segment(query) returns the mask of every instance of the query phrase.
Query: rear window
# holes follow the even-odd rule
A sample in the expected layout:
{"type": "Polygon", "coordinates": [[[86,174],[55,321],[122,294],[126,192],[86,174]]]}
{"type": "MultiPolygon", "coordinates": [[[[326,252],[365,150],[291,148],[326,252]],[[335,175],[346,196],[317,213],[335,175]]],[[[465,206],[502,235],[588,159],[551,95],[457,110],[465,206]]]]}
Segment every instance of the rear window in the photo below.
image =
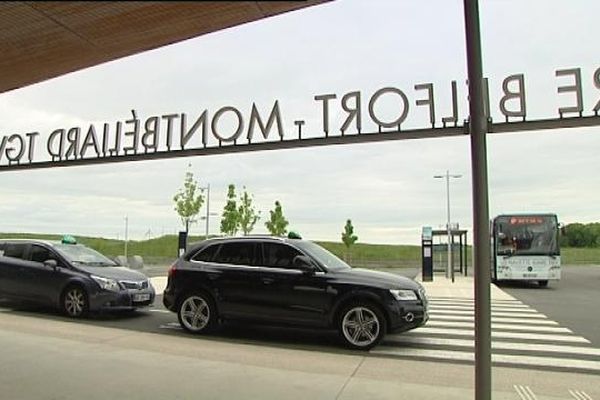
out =
{"type": "Polygon", "coordinates": [[[27,245],[28,244],[22,243],[6,243],[4,249],[4,251],[2,255],[6,257],[10,257],[20,259],[24,259],[25,250],[27,245]]]}
{"type": "Polygon", "coordinates": [[[209,262],[213,260],[216,253],[220,246],[219,244],[214,244],[216,245],[210,245],[196,253],[191,259],[192,261],[203,262],[209,262]]]}
{"type": "Polygon", "coordinates": [[[31,261],[39,262],[42,263],[46,261],[51,259],[56,260],[57,258],[54,254],[47,249],[41,246],[37,245],[32,245],[31,254],[30,259],[31,257],[31,261]]]}
{"type": "Polygon", "coordinates": [[[240,242],[226,243],[222,244],[218,253],[215,258],[214,262],[223,264],[246,265],[251,265],[253,266],[258,264],[258,253],[256,249],[257,247],[256,243],[244,241],[245,242],[240,242]]]}

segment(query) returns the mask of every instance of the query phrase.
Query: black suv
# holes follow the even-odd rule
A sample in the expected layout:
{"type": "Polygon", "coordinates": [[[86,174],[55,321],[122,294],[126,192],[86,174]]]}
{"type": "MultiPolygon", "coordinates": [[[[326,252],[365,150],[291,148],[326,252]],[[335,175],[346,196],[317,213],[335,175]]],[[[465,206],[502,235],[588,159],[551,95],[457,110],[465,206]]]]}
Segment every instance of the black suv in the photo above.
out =
{"type": "Polygon", "coordinates": [[[362,269],[354,269],[328,251],[313,242],[297,239],[270,237],[243,237],[210,239],[191,246],[170,269],[162,303],[169,309],[178,314],[179,322],[185,330],[194,333],[210,331],[221,320],[235,319],[336,329],[346,346],[357,349],[369,349],[376,345],[387,332],[406,331],[423,325],[428,319],[426,293],[420,284],[410,279],[392,274],[362,269]]]}
{"type": "Polygon", "coordinates": [[[123,267],[92,249],[77,243],[73,237],[67,236],[61,241],[47,241],[31,239],[0,239],[0,298],[31,302],[58,307],[67,315],[73,317],[81,317],[89,311],[100,310],[130,310],[151,305],[155,297],[154,289],[146,276],[140,272],[123,267]]]}

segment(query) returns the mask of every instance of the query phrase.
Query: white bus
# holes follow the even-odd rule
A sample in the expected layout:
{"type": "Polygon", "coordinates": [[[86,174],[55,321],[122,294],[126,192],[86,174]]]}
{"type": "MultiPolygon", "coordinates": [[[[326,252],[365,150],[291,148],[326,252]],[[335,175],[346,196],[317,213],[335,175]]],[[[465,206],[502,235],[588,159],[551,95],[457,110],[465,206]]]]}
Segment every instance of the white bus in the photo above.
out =
{"type": "Polygon", "coordinates": [[[495,217],[491,224],[492,250],[492,282],[513,280],[528,281],[537,281],[542,288],[548,285],[549,280],[559,280],[561,276],[561,263],[559,243],[559,226],[556,214],[503,214],[495,217]]]}

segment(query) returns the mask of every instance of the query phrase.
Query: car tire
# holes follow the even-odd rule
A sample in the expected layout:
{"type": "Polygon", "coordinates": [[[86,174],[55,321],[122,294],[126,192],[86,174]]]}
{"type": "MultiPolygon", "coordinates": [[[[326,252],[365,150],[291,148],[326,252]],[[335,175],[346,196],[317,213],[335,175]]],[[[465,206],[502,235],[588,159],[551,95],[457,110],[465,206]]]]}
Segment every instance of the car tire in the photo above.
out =
{"type": "Polygon", "coordinates": [[[548,286],[549,281],[547,280],[542,280],[538,281],[538,283],[539,287],[543,287],[544,288],[548,286]]]}
{"type": "Polygon", "coordinates": [[[72,318],[80,318],[85,316],[89,310],[88,296],[85,290],[79,285],[71,285],[65,289],[61,297],[61,309],[63,313],[72,318]]]}
{"type": "Polygon", "coordinates": [[[217,311],[211,297],[205,293],[201,292],[197,292],[184,295],[179,303],[177,314],[180,325],[187,331],[191,333],[205,333],[213,330],[218,319],[217,311]]]}
{"type": "Polygon", "coordinates": [[[347,347],[357,350],[369,350],[378,344],[386,333],[387,325],[386,320],[380,308],[371,302],[361,301],[349,304],[342,308],[337,321],[337,326],[338,332],[343,343],[347,347]]]}

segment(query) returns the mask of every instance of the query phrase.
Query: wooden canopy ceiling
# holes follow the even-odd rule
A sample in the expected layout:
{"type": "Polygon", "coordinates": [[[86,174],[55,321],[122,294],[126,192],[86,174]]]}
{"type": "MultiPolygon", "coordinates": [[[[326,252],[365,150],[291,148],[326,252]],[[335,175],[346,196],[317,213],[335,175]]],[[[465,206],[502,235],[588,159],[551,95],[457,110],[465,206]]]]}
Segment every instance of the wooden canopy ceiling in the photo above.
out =
{"type": "Polygon", "coordinates": [[[276,2],[256,1],[224,2],[211,1],[201,2],[5,2],[0,2],[0,93],[5,92],[91,66],[219,30],[324,2],[330,0],[311,0],[307,1],[280,1],[276,2]]]}

